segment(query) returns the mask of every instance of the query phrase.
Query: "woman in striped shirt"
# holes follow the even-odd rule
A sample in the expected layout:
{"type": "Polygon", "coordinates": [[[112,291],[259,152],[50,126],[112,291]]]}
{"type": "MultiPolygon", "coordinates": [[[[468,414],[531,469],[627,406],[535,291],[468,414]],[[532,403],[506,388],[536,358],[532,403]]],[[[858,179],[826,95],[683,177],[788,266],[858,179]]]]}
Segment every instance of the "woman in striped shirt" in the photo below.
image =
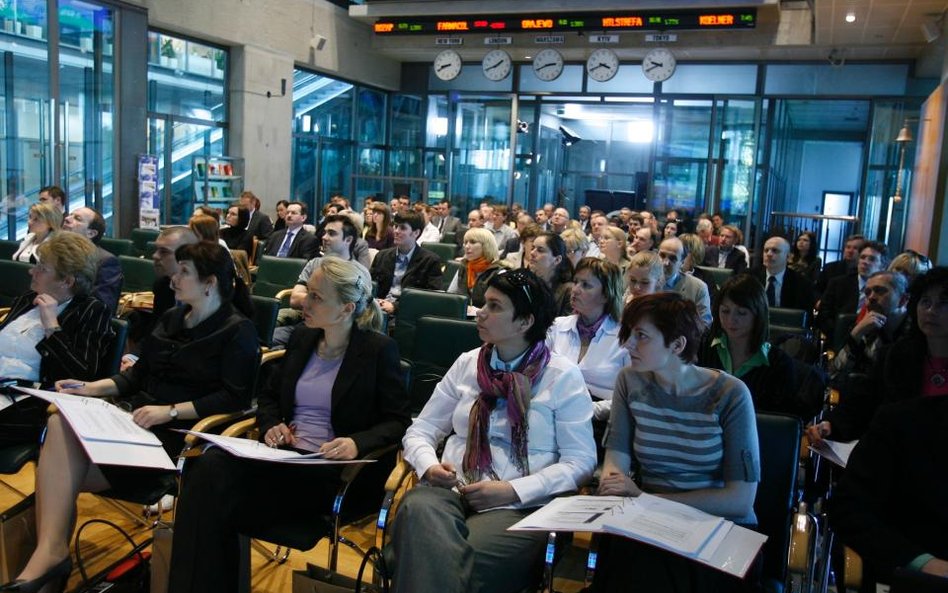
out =
{"type": "MultiPolygon", "coordinates": [[[[600,495],[636,496],[642,492],[655,494],[746,525],[756,525],[753,507],[759,476],[759,452],[753,403],[746,385],[728,374],[693,365],[699,344],[701,324],[694,304],[673,293],[659,293],[636,298],[625,307],[618,339],[629,352],[631,363],[618,376],[614,393],[606,455],[599,488],[600,495]]],[[[744,585],[722,573],[649,546],[612,536],[605,538],[600,548],[600,567],[594,585],[594,591],[684,591],[739,590],[744,585]]]]}

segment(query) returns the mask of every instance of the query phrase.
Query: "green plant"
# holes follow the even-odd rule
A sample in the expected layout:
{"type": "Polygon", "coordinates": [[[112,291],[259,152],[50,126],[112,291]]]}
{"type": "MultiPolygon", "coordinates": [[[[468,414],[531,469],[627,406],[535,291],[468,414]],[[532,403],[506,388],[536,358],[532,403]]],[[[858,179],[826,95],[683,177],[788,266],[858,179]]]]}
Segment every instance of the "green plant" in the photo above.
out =
{"type": "Polygon", "coordinates": [[[226,52],[222,51],[215,51],[215,62],[217,69],[223,71],[225,67],[226,56],[226,52]]]}
{"type": "Polygon", "coordinates": [[[161,50],[161,56],[169,58],[176,58],[177,56],[173,43],[171,39],[167,39],[162,43],[161,50]]]}

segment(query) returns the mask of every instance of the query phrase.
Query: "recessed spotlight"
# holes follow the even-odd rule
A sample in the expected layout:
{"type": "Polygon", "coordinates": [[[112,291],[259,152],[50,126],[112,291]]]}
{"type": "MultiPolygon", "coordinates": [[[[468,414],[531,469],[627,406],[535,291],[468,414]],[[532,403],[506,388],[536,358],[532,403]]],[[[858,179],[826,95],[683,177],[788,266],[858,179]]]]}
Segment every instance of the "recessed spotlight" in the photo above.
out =
{"type": "Polygon", "coordinates": [[[846,14],[845,19],[846,23],[853,23],[856,21],[856,17],[855,12],[851,11],[846,14]]]}

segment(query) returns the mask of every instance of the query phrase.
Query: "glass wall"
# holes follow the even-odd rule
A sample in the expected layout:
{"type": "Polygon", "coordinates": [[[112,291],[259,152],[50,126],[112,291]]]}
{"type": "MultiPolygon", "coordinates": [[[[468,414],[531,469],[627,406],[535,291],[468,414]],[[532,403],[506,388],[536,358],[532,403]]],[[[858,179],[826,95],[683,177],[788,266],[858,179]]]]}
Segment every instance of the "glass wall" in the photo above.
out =
{"type": "MultiPolygon", "coordinates": [[[[151,30],[148,35],[148,122],[147,131],[148,153],[158,157],[158,191],[162,198],[161,224],[186,224],[197,204],[204,202],[203,185],[193,171],[195,160],[226,155],[227,112],[226,80],[228,53],[225,49],[151,30]]],[[[208,203],[216,208],[225,206],[228,198],[208,203]]]]}

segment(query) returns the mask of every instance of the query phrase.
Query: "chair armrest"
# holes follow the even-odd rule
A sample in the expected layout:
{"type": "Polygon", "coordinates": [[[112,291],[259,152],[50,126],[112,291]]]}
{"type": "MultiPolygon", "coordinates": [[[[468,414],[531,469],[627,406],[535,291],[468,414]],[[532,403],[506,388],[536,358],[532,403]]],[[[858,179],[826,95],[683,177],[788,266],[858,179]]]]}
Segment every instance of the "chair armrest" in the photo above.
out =
{"type": "Polygon", "coordinates": [[[244,437],[249,433],[258,427],[257,421],[256,417],[251,417],[238,422],[225,429],[221,434],[222,436],[237,437],[244,437]]]}
{"type": "Polygon", "coordinates": [[[274,298],[280,301],[282,307],[285,303],[288,308],[289,306],[289,298],[293,291],[293,288],[288,288],[278,291],[274,296],[274,298]]]}
{"type": "Polygon", "coordinates": [[[844,569],[843,582],[847,590],[851,588],[856,590],[861,589],[863,578],[863,565],[861,557],[850,547],[844,545],[844,569]]]}
{"type": "Polygon", "coordinates": [[[4,308],[0,308],[0,323],[2,323],[5,319],[9,312],[11,308],[9,307],[2,307],[4,308]]]}
{"type": "Polygon", "coordinates": [[[268,350],[262,353],[260,363],[261,367],[265,364],[278,359],[284,356],[286,352],[285,350],[268,350]]]}
{"type": "MultiPolygon", "coordinates": [[[[191,430],[199,432],[206,432],[211,431],[222,426],[230,424],[243,419],[249,416],[255,416],[256,410],[254,407],[249,409],[231,413],[212,415],[199,420],[192,428],[191,430]]],[[[185,448],[186,450],[194,446],[200,441],[199,437],[189,434],[185,438],[185,448]]]]}
{"type": "MultiPolygon", "coordinates": [[[[348,464],[343,470],[340,475],[340,479],[347,485],[353,481],[367,464],[348,464]]],[[[397,445],[390,445],[373,450],[359,459],[366,460],[377,461],[387,454],[397,450],[397,445]]]]}

